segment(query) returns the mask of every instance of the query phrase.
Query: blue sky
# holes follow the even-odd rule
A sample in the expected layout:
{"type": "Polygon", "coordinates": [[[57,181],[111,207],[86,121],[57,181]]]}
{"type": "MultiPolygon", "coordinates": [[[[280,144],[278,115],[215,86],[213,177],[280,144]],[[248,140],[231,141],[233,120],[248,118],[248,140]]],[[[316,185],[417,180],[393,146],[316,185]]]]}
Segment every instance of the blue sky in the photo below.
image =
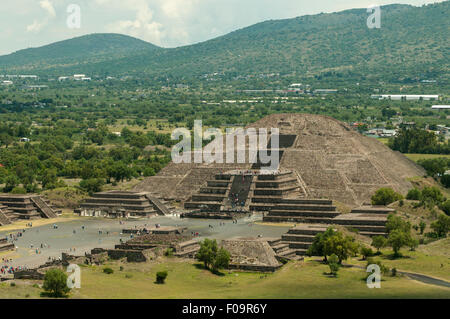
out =
{"type": "Polygon", "coordinates": [[[382,5],[392,3],[402,3],[419,5],[441,1],[413,0],[405,1],[359,0],[193,0],[1,0],[0,9],[0,55],[7,54],[20,49],[39,46],[85,34],[111,32],[130,35],[164,47],[174,47],[204,41],[259,22],[271,19],[291,18],[307,14],[339,11],[352,8],[366,8],[372,5],[382,5]],[[67,8],[71,4],[77,4],[81,10],[81,24],[79,29],[68,28],[66,22],[68,17],[67,8]]]}

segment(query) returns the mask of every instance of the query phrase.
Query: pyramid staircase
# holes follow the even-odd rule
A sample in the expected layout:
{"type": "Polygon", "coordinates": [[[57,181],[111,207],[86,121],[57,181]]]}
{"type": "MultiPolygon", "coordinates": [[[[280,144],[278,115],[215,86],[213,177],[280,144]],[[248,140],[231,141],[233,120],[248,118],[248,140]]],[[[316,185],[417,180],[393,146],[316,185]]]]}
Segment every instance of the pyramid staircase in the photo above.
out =
{"type": "Polygon", "coordinates": [[[363,206],[353,209],[350,214],[344,214],[339,216],[333,220],[333,223],[337,225],[341,225],[351,229],[356,229],[360,235],[369,236],[371,237],[376,236],[387,236],[386,224],[388,215],[396,210],[382,206],[363,206]]]}
{"type": "Polygon", "coordinates": [[[7,212],[8,214],[10,213],[8,207],[0,205],[0,226],[6,225],[11,223],[10,219],[7,216],[7,212]]]}
{"type": "Polygon", "coordinates": [[[190,200],[184,203],[184,208],[189,209],[213,212],[218,212],[224,208],[225,201],[228,197],[235,177],[230,174],[217,174],[213,180],[208,180],[204,186],[200,188],[199,192],[193,195],[190,200]]]}
{"type": "Polygon", "coordinates": [[[145,194],[146,198],[152,203],[155,209],[159,215],[164,215],[162,216],[170,215],[171,212],[170,211],[168,207],[157,198],[149,194],[145,194]]]}
{"type": "Polygon", "coordinates": [[[308,249],[312,244],[316,235],[322,233],[326,231],[327,227],[322,225],[317,224],[305,225],[295,227],[289,230],[286,234],[282,235],[282,236],[278,245],[286,245],[285,251],[289,251],[290,254],[294,254],[297,256],[305,256],[308,249]]]}
{"type": "Polygon", "coordinates": [[[27,195],[5,194],[0,194],[0,209],[2,213],[0,213],[0,223],[4,223],[8,221],[11,223],[19,219],[29,219],[27,220],[42,218],[56,218],[58,212],[39,195],[27,195]]]}

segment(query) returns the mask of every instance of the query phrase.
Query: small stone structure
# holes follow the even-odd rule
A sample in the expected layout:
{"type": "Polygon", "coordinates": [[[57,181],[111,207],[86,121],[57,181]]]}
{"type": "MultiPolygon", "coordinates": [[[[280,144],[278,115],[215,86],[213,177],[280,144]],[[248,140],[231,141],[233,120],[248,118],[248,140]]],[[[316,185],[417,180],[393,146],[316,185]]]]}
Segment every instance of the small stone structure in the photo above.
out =
{"type": "Polygon", "coordinates": [[[60,212],[57,210],[42,197],[34,194],[21,195],[11,194],[0,194],[0,225],[4,225],[9,224],[19,219],[25,219],[30,220],[42,218],[56,218],[60,212]]]}
{"type": "Polygon", "coordinates": [[[231,256],[229,267],[229,269],[263,272],[273,272],[282,266],[282,265],[277,259],[274,251],[267,241],[259,239],[245,239],[223,240],[220,245],[225,249],[230,252],[231,256]]]}
{"type": "Polygon", "coordinates": [[[0,238],[0,252],[5,251],[12,250],[16,249],[15,248],[14,244],[8,242],[6,238],[0,238]]]}
{"type": "Polygon", "coordinates": [[[101,192],[93,194],[90,198],[86,199],[75,212],[81,216],[96,217],[119,218],[135,218],[150,217],[158,215],[166,215],[170,213],[170,210],[160,201],[146,192],[113,191],[101,192]]]}

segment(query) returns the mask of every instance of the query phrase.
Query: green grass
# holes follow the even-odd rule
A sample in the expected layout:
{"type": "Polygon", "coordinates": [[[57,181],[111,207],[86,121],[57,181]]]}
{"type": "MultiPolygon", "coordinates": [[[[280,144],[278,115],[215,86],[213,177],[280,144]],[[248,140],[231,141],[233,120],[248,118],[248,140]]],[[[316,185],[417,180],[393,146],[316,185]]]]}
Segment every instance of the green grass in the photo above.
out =
{"type": "Polygon", "coordinates": [[[446,154],[403,154],[407,157],[412,160],[416,162],[422,159],[432,159],[441,157],[450,158],[450,155],[446,154]]]}
{"type": "MultiPolygon", "coordinates": [[[[240,272],[227,272],[222,276],[214,275],[198,266],[195,262],[187,262],[171,258],[167,258],[159,262],[140,264],[115,263],[99,266],[82,266],[81,289],[71,293],[72,298],[109,298],[167,299],[178,298],[185,299],[248,298],[252,299],[267,298],[284,298],[288,299],[303,298],[450,298],[450,289],[427,285],[411,280],[405,277],[389,277],[383,278],[380,289],[368,289],[364,279],[366,274],[362,269],[342,267],[336,279],[326,275],[329,271],[327,266],[312,260],[308,260],[304,262],[290,262],[281,269],[273,274],[248,273],[240,272]],[[155,284],[156,271],[168,270],[168,277],[165,284],[161,285],[155,284]],[[114,273],[109,275],[103,273],[104,266],[108,266],[114,269],[114,273]],[[120,264],[125,268],[122,272],[119,268],[120,264]]],[[[32,297],[38,297],[39,290],[28,284],[28,290],[23,287],[12,287],[5,285],[0,286],[0,298],[23,298],[27,293],[32,297]]]]}

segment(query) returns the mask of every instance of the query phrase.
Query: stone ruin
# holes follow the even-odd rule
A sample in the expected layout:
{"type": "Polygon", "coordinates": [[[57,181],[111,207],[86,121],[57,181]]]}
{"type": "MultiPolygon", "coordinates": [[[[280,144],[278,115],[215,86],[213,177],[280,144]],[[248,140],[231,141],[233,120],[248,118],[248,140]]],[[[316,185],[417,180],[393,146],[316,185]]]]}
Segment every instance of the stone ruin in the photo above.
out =
{"type": "Polygon", "coordinates": [[[20,219],[30,220],[42,218],[56,218],[61,212],[53,206],[45,199],[39,195],[29,194],[25,195],[5,194],[0,194],[0,226],[9,224],[20,219]]]}
{"type": "Polygon", "coordinates": [[[158,215],[168,215],[171,213],[164,203],[155,197],[146,192],[116,191],[110,191],[106,192],[101,192],[93,194],[91,197],[86,199],[75,212],[81,216],[90,217],[123,218],[137,218],[150,217],[158,215]]]}
{"type": "MultiPolygon", "coordinates": [[[[361,205],[369,200],[372,194],[381,187],[391,187],[399,192],[406,193],[412,186],[408,178],[426,174],[423,169],[400,153],[393,151],[375,139],[364,136],[353,130],[346,124],[330,117],[307,114],[272,114],[250,125],[247,128],[272,128],[279,128],[279,149],[269,151],[278,151],[281,157],[278,172],[288,174],[297,181],[293,186],[297,186],[297,197],[308,198],[325,198],[343,203],[353,207],[361,205]]],[[[226,203],[227,195],[225,189],[230,188],[237,171],[259,170],[264,167],[257,163],[228,164],[214,163],[192,163],[179,164],[171,163],[155,176],[149,177],[135,187],[134,191],[146,191],[157,197],[184,203],[185,207],[192,210],[208,207],[216,210],[226,203]]],[[[279,184],[278,191],[284,197],[288,195],[287,184],[279,184]]],[[[248,152],[247,143],[244,147],[248,152]]],[[[263,195],[263,189],[258,193],[263,195]]]]}

